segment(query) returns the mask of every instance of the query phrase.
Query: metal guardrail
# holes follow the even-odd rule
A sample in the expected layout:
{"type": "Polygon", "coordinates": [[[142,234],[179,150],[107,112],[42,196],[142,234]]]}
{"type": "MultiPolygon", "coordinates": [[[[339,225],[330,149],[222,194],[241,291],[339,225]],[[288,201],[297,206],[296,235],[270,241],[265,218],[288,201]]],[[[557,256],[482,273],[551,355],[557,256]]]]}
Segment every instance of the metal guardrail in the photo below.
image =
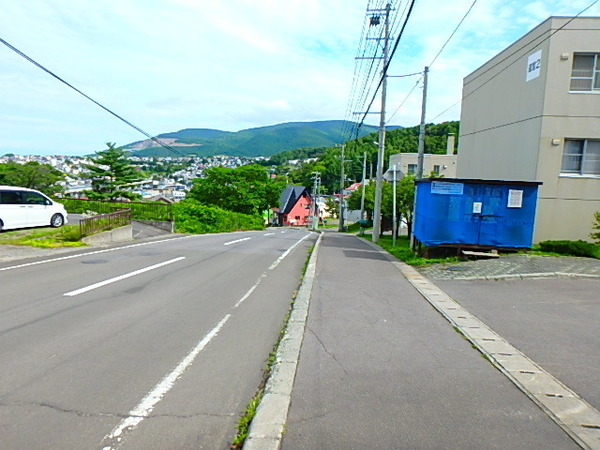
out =
{"type": "Polygon", "coordinates": [[[131,224],[132,220],[132,213],[131,209],[123,209],[112,213],[103,214],[80,219],[79,224],[81,237],[86,236],[103,231],[114,228],[126,225],[131,224]]]}
{"type": "Polygon", "coordinates": [[[100,214],[109,214],[114,208],[123,209],[127,208],[131,210],[133,219],[165,221],[173,222],[173,204],[168,204],[148,202],[127,202],[105,201],[100,201],[84,199],[77,199],[65,197],[56,199],[58,202],[63,203],[69,213],[84,213],[87,211],[94,211],[100,214]]]}

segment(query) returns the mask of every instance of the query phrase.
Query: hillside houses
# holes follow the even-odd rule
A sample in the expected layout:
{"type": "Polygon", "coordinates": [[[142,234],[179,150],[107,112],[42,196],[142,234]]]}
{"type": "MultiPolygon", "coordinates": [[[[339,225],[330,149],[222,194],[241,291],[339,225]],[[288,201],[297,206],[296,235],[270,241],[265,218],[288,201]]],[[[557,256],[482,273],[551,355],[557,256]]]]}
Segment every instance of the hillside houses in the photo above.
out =
{"type": "MultiPolygon", "coordinates": [[[[194,179],[202,177],[205,170],[209,168],[221,166],[231,168],[235,168],[255,162],[258,158],[247,158],[223,155],[205,158],[177,157],[130,157],[130,161],[141,170],[149,172],[152,176],[140,182],[132,189],[146,199],[159,196],[176,201],[185,198],[186,193],[193,184],[194,179]],[[184,166],[184,168],[171,172],[165,172],[164,177],[159,173],[153,173],[152,167],[157,165],[164,167],[184,166]]],[[[91,189],[91,182],[86,176],[85,165],[92,163],[88,157],[57,155],[46,156],[36,155],[10,155],[0,156],[0,163],[16,162],[22,164],[33,162],[50,165],[66,175],[65,180],[61,183],[67,196],[80,196],[86,190],[91,189]]]]}

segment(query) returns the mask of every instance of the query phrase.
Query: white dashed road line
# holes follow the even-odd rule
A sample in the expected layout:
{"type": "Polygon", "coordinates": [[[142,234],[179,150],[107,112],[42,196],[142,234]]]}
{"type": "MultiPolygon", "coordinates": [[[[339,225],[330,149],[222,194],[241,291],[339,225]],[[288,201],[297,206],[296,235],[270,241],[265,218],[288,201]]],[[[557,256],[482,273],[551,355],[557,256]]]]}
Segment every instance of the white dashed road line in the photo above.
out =
{"type": "Polygon", "coordinates": [[[82,288],[65,293],[64,296],[75,296],[107,285],[156,269],[185,259],[185,257],[179,257],[167,261],[150,266],[125,274],[102,281],[82,288]]]}

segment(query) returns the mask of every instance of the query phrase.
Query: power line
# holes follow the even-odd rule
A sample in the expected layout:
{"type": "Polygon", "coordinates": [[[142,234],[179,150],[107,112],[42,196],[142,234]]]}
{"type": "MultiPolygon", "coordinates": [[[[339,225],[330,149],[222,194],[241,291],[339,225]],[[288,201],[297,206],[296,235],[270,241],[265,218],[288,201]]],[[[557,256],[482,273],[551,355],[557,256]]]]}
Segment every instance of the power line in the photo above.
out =
{"type": "Polygon", "coordinates": [[[129,126],[147,137],[164,148],[182,157],[185,156],[157,138],[148,133],[103,105],[69,83],[65,80],[54,73],[0,37],[0,42],[19,55],[67,86],[95,104],[104,110],[120,120],[129,126]]]}
{"type": "Polygon", "coordinates": [[[462,24],[470,13],[477,2],[479,0],[474,0],[469,8],[457,25],[454,30],[446,41],[442,46],[441,48],[429,65],[430,69],[434,63],[443,51],[444,50],[446,46],[454,36],[462,24]]]}
{"type": "MultiPolygon", "coordinates": [[[[364,22],[369,24],[367,28],[363,28],[363,32],[359,46],[359,50],[357,60],[355,67],[355,71],[346,118],[355,111],[365,111],[368,113],[372,106],[374,100],[383,81],[383,77],[379,77],[376,88],[374,82],[377,76],[374,70],[381,65],[376,63],[383,58],[376,56],[381,49],[381,45],[383,30],[379,27],[380,31],[378,37],[369,37],[367,32],[365,35],[365,29],[373,29],[373,26],[379,24],[380,15],[379,13],[385,11],[391,23],[391,35],[394,35],[402,21],[400,20],[407,12],[407,17],[402,27],[403,32],[410,14],[406,11],[410,11],[414,3],[414,0],[411,3],[407,2],[403,10],[402,14],[398,14],[398,8],[391,8],[391,1],[386,2],[390,5],[390,9],[383,8],[383,1],[373,3],[369,2],[365,16],[368,20],[364,22]],[[366,75],[361,76],[361,70],[365,65],[362,60],[371,59],[366,75]],[[375,48],[369,46],[367,41],[377,41],[375,48]],[[361,55],[360,49],[365,42],[364,50],[361,55]],[[372,98],[367,108],[365,106],[369,98],[372,98]],[[358,82],[358,78],[365,80],[361,83],[358,82]],[[366,54],[373,54],[367,58],[366,54]]],[[[357,138],[360,127],[364,124],[364,116],[361,121],[352,128],[355,132],[357,138]]],[[[380,73],[384,74],[387,72],[382,69],[380,73]]],[[[343,132],[346,132],[348,127],[344,127],[343,132]]],[[[398,45],[398,41],[396,41],[395,49],[398,45]]],[[[353,125],[358,123],[352,120],[353,125]]]]}
{"type": "Polygon", "coordinates": [[[401,38],[404,32],[407,23],[411,15],[414,6],[415,0],[412,0],[408,9],[408,11],[405,19],[399,34],[396,40],[393,48],[390,54],[389,58],[384,67],[382,73],[379,83],[367,108],[359,124],[358,128],[360,128],[364,122],[365,118],[373,104],[380,87],[381,87],[386,76],[392,59],[398,47],[401,38]]]}
{"type": "MultiPolygon", "coordinates": [[[[474,0],[453,31],[438,52],[431,62],[428,67],[430,68],[435,62],[441,54],[447,45],[454,36],[458,30],[472,10],[478,0],[474,0]]],[[[392,115],[390,116],[389,121],[395,116],[415,90],[415,89],[423,78],[422,76],[413,87],[392,115]]]]}
{"type": "MultiPolygon", "coordinates": [[[[539,41],[537,42],[542,36],[537,37],[531,41],[524,44],[494,64],[492,65],[472,79],[471,82],[481,77],[527,47],[531,46],[531,48],[535,47],[546,41],[570,24],[574,20],[597,3],[600,0],[595,0],[590,4],[574,16],[572,17],[564,24],[539,41]]],[[[487,80],[467,94],[461,97],[462,98],[457,102],[460,103],[474,93],[490,82],[505,71],[506,69],[519,61],[519,57],[508,64],[501,70],[492,76],[487,80]]],[[[436,116],[436,118],[440,116],[453,107],[458,103],[455,104],[446,109],[441,113],[436,116]]]]}

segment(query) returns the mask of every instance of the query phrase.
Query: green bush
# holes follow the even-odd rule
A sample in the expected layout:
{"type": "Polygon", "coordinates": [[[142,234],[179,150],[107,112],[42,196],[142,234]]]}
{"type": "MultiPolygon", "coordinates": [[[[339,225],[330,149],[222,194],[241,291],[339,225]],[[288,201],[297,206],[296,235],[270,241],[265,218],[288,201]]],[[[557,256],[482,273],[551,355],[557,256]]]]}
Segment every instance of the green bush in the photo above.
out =
{"type": "Polygon", "coordinates": [[[176,232],[193,233],[197,234],[227,232],[242,230],[260,230],[264,229],[264,222],[262,217],[242,214],[224,210],[219,208],[206,206],[194,200],[188,199],[174,205],[174,211],[176,227],[176,232]]]}
{"type": "Polygon", "coordinates": [[[61,227],[58,235],[59,240],[70,242],[76,242],[81,240],[81,236],[80,229],[79,225],[66,225],[61,227]]]}
{"type": "Polygon", "coordinates": [[[560,240],[555,241],[543,241],[539,243],[539,247],[542,251],[556,253],[563,255],[598,258],[600,259],[600,247],[595,244],[581,240],[576,241],[560,240]]]}

